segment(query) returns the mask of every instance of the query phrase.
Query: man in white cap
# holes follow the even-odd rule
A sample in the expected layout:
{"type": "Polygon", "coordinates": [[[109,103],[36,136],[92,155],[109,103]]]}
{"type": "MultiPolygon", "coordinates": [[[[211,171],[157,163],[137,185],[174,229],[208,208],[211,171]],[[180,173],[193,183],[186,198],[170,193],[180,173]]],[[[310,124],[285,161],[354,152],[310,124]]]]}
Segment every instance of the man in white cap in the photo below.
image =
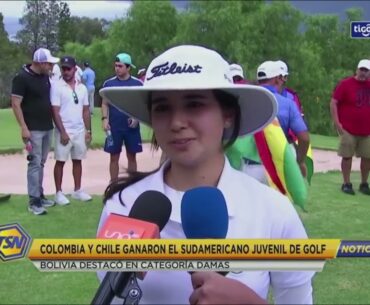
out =
{"type": "Polygon", "coordinates": [[[289,73],[287,64],[283,61],[278,59],[277,63],[280,65],[282,78],[281,79],[281,83],[279,87],[279,93],[285,97],[292,99],[296,104],[302,116],[303,117],[304,117],[302,104],[300,100],[298,95],[293,89],[286,87],[286,84],[288,80],[288,77],[289,73]]]}
{"type": "Polygon", "coordinates": [[[337,85],[333,93],[330,105],[332,118],[336,128],[340,137],[340,143],[338,153],[342,158],[341,167],[343,178],[343,183],[341,188],[344,193],[354,195],[355,193],[350,180],[350,176],[352,165],[352,157],[355,155],[361,159],[361,183],[359,187],[359,191],[366,195],[370,195],[370,190],[367,182],[370,168],[370,126],[369,122],[370,114],[370,60],[364,59],[359,62],[355,75],[344,79],[337,85]]]}
{"type": "Polygon", "coordinates": [[[53,68],[53,65],[59,61],[59,58],[53,57],[48,49],[40,48],[34,52],[32,64],[24,65],[17,75],[13,78],[11,97],[12,107],[16,118],[21,130],[21,136],[24,143],[29,143],[28,147],[32,147],[32,152],[29,152],[27,176],[29,201],[29,205],[28,210],[35,215],[41,215],[46,213],[45,207],[54,206],[54,202],[45,198],[42,185],[44,164],[47,158],[52,135],[53,126],[52,119],[52,110],[50,100],[50,85],[49,76],[53,68]]]}
{"type": "Polygon", "coordinates": [[[230,67],[230,72],[233,79],[233,82],[236,84],[247,84],[247,82],[244,77],[244,74],[243,69],[240,65],[236,64],[231,64],[230,67]]]}
{"type": "Polygon", "coordinates": [[[286,137],[289,142],[289,130],[292,130],[298,140],[298,144],[296,148],[297,162],[300,167],[303,176],[306,177],[307,173],[305,162],[306,157],[310,141],[307,127],[296,105],[292,100],[281,95],[278,91],[282,77],[281,68],[278,62],[274,61],[266,61],[260,65],[257,70],[257,79],[260,85],[261,85],[273,93],[278,101],[278,111],[277,118],[286,137]]]}

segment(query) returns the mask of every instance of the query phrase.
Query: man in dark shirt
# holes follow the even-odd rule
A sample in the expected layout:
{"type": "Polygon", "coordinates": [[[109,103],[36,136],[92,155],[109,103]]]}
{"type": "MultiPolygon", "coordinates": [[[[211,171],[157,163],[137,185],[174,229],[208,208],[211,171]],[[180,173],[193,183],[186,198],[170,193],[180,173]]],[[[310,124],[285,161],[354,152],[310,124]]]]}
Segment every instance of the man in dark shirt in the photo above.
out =
{"type": "MultiPolygon", "coordinates": [[[[128,165],[127,172],[137,172],[136,153],[142,152],[142,145],[139,122],[135,119],[120,111],[103,99],[101,108],[102,114],[102,127],[105,132],[111,132],[113,143],[106,141],[104,151],[110,154],[110,164],[109,166],[111,182],[117,179],[119,174],[119,160],[123,144],[123,142],[126,148],[126,154],[128,161],[128,165]]],[[[130,54],[125,53],[121,53],[116,56],[114,64],[115,72],[115,76],[108,79],[104,82],[103,87],[126,86],[142,86],[142,82],[131,75],[131,67],[135,67],[132,63],[130,54]]]]}
{"type": "Polygon", "coordinates": [[[46,214],[46,207],[53,206],[54,202],[45,198],[42,186],[44,164],[47,158],[48,153],[52,136],[53,125],[52,120],[52,110],[50,100],[50,88],[49,75],[53,68],[53,65],[59,61],[59,58],[53,57],[48,49],[40,48],[34,52],[32,64],[24,65],[17,75],[13,78],[11,97],[12,107],[16,118],[21,129],[21,135],[22,139],[27,145],[29,153],[28,158],[28,166],[27,177],[29,201],[29,205],[28,210],[36,215],[46,214]]]}

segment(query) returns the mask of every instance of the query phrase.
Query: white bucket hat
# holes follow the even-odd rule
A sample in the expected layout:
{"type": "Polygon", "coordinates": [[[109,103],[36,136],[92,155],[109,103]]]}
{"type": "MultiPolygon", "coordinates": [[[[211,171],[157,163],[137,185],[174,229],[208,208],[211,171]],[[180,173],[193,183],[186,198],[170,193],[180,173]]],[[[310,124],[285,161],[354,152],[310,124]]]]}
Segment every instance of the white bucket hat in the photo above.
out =
{"type": "MultiPolygon", "coordinates": [[[[154,59],[149,65],[143,86],[133,87],[108,87],[100,90],[100,95],[111,104],[127,114],[136,118],[142,122],[150,125],[150,114],[148,110],[147,104],[150,92],[154,91],[193,90],[211,90],[215,89],[227,92],[238,98],[241,111],[240,136],[256,132],[262,129],[273,120],[277,112],[277,103],[273,94],[263,87],[251,85],[237,85],[233,84],[229,65],[217,52],[203,47],[191,45],[182,45],[169,49],[154,59]]],[[[232,128],[225,130],[225,138],[229,138],[232,132],[232,128]]]]}

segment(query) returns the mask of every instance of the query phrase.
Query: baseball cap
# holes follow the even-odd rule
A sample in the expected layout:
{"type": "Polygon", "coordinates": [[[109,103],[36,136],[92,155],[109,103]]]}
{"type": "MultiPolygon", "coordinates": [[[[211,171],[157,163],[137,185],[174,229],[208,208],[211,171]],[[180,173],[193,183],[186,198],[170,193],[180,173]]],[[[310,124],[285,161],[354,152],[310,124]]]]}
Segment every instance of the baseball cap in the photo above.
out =
{"type": "MultiPolygon", "coordinates": [[[[147,104],[151,92],[156,91],[170,91],[177,90],[181,91],[192,90],[212,90],[216,89],[224,91],[236,97],[240,106],[241,114],[239,136],[256,132],[262,129],[273,120],[277,112],[277,103],[273,94],[269,91],[261,86],[238,84],[234,84],[231,74],[228,62],[215,51],[204,47],[192,45],[182,45],[171,48],[152,60],[147,70],[146,77],[142,86],[128,87],[129,86],[107,87],[100,90],[100,95],[115,107],[131,116],[132,116],[149,125],[151,124],[150,115],[147,104]]],[[[227,138],[231,138],[232,128],[227,128],[223,137],[227,138]]]]}
{"type": "Polygon", "coordinates": [[[240,65],[236,64],[231,64],[230,67],[231,76],[233,77],[238,76],[242,77],[244,80],[244,76],[243,69],[240,65]]]}
{"type": "Polygon", "coordinates": [[[131,57],[129,54],[125,53],[121,53],[116,56],[116,62],[119,62],[130,65],[131,66],[134,68],[136,68],[136,66],[134,66],[132,62],[131,57]]]}
{"type": "Polygon", "coordinates": [[[60,61],[60,65],[63,67],[74,67],[76,66],[76,62],[74,57],[70,56],[66,56],[62,57],[60,61]]]}
{"type": "Polygon", "coordinates": [[[279,63],[275,61],[264,61],[257,69],[257,80],[259,80],[270,79],[280,75],[283,75],[282,70],[280,67],[279,63]]]}
{"type": "Polygon", "coordinates": [[[365,68],[369,70],[370,70],[370,60],[366,59],[364,59],[360,60],[360,61],[357,68],[365,68]]]}
{"type": "Polygon", "coordinates": [[[281,75],[285,76],[289,75],[288,68],[287,64],[283,61],[282,60],[278,60],[277,62],[279,65],[282,72],[283,73],[281,75]]]}
{"type": "Polygon", "coordinates": [[[44,48],[40,48],[36,50],[33,55],[33,62],[42,63],[52,63],[54,64],[59,62],[59,58],[55,57],[53,57],[48,49],[44,48]]]}
{"type": "Polygon", "coordinates": [[[138,73],[139,75],[146,72],[146,68],[142,68],[138,70],[138,73]]]}

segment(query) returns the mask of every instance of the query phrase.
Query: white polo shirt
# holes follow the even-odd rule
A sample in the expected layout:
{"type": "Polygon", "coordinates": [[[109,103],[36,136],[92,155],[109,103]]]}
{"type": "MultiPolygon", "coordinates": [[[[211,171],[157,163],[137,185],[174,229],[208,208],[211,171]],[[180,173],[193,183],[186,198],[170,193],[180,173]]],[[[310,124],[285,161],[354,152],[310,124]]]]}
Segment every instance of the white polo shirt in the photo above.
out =
{"type": "MultiPolygon", "coordinates": [[[[217,187],[223,194],[226,200],[229,217],[229,226],[226,238],[251,239],[282,239],[307,238],[306,232],[298,215],[293,206],[285,196],[241,172],[234,169],[230,166],[229,161],[225,157],[225,165],[217,187]]],[[[314,272],[302,271],[287,272],[267,271],[246,271],[239,273],[229,273],[227,277],[233,278],[243,283],[252,289],[261,297],[266,299],[270,285],[272,286],[276,303],[287,303],[291,300],[293,304],[312,304],[312,293],[311,280],[314,272]],[[293,289],[299,287],[298,291],[293,289]]],[[[172,239],[186,238],[181,225],[181,200],[184,193],[175,190],[164,184],[163,176],[164,168],[170,163],[166,162],[159,171],[128,187],[122,191],[121,198],[126,206],[121,205],[118,192],[107,201],[102,213],[99,226],[100,228],[110,213],[128,215],[133,204],[140,194],[148,190],[154,190],[164,193],[170,200],[172,204],[172,212],[169,221],[161,232],[161,238],[172,239]]],[[[193,290],[189,273],[180,271],[152,271],[147,273],[143,281],[138,280],[143,293],[140,304],[188,304],[190,296],[193,290]]],[[[152,208],[155,209],[155,201],[152,208]]]]}
{"type": "Polygon", "coordinates": [[[88,93],[86,87],[81,83],[76,81],[75,88],[75,92],[79,101],[76,105],[75,101],[72,88],[62,79],[51,83],[51,87],[50,96],[52,106],[60,106],[60,114],[64,128],[68,134],[72,134],[81,133],[85,128],[83,118],[83,106],[89,106],[88,97],[88,93]]]}

